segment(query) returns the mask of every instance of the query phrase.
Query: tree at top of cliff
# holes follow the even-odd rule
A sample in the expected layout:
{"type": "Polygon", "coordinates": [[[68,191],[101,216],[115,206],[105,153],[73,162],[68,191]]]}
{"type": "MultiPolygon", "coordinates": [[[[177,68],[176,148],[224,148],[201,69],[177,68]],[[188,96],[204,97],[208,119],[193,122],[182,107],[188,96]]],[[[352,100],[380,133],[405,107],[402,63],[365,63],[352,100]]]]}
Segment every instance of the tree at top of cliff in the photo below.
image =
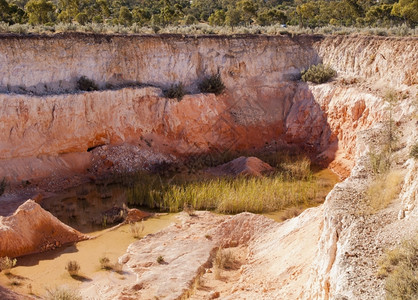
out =
{"type": "Polygon", "coordinates": [[[393,6],[392,13],[394,15],[402,18],[412,26],[415,26],[418,22],[418,0],[400,0],[399,2],[394,4],[393,6]]]}
{"type": "Polygon", "coordinates": [[[43,24],[51,22],[53,22],[55,18],[55,11],[56,7],[55,6],[52,2],[45,0],[31,0],[26,4],[25,9],[29,18],[29,23],[35,25],[39,24],[43,24]]]}

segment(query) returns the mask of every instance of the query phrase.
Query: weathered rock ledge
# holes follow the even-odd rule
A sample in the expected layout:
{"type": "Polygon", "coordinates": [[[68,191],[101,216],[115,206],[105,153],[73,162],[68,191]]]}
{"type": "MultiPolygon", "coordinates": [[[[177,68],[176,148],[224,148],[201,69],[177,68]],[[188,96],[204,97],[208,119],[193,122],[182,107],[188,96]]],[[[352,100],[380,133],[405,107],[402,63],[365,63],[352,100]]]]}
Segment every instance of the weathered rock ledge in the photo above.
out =
{"type": "Polygon", "coordinates": [[[51,214],[43,209],[34,200],[28,200],[17,209],[13,215],[6,217],[0,216],[0,257],[8,256],[9,257],[17,257],[29,254],[51,250],[66,244],[87,239],[89,237],[81,233],[64,224],[51,214]]]}

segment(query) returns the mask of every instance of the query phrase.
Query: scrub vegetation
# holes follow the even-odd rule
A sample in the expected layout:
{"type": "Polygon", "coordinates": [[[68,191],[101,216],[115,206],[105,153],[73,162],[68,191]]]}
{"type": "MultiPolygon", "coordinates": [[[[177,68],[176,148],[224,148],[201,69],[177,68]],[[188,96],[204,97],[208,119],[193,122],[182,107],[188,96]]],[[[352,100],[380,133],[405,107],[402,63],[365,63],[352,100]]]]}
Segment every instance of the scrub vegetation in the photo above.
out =
{"type": "Polygon", "coordinates": [[[282,156],[280,160],[277,154],[264,157],[277,170],[271,174],[261,177],[249,177],[245,176],[231,177],[227,176],[219,177],[214,177],[200,173],[183,175],[138,174],[135,179],[130,178],[132,183],[128,183],[128,204],[159,209],[163,211],[176,212],[188,207],[199,210],[209,210],[221,213],[236,213],[245,212],[262,213],[280,210],[290,207],[302,205],[307,207],[323,202],[322,183],[312,175],[309,158],[301,156],[290,157],[282,156]]]}
{"type": "Polygon", "coordinates": [[[127,0],[122,1],[106,0],[0,0],[0,31],[21,33],[42,31],[47,32],[77,31],[92,32],[144,33],[148,30],[150,33],[175,32],[185,34],[184,30],[197,34],[196,26],[207,25],[202,34],[221,33],[264,33],[273,34],[270,27],[275,26],[283,29],[293,26],[305,29],[327,28],[328,34],[331,27],[368,29],[373,28],[382,28],[374,34],[387,35],[394,32],[400,35],[415,34],[413,30],[418,22],[417,0],[382,1],[344,0],[321,1],[243,0],[169,0],[159,1],[141,0],[137,1],[127,0]],[[403,27],[402,30],[391,31],[391,28],[403,27]],[[221,29],[227,27],[227,31],[221,29]]]}
{"type": "Polygon", "coordinates": [[[404,241],[401,245],[385,253],[379,264],[378,276],[386,279],[385,280],[386,299],[390,300],[399,299],[418,299],[418,233],[416,233],[413,239],[404,241]]]}

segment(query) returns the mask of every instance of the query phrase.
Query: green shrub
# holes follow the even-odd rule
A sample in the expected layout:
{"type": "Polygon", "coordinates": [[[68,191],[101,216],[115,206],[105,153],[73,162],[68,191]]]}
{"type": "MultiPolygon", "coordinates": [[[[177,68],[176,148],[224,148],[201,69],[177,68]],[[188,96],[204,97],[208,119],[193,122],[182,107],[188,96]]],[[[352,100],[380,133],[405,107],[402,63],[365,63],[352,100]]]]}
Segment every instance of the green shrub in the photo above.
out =
{"type": "Polygon", "coordinates": [[[379,267],[378,276],[386,278],[385,286],[386,294],[386,299],[418,299],[418,234],[416,234],[414,238],[404,242],[398,247],[390,251],[386,252],[383,258],[379,263],[380,269],[379,267]]]}
{"type": "Polygon", "coordinates": [[[331,68],[330,66],[326,66],[322,64],[317,64],[319,65],[312,65],[308,70],[304,71],[302,71],[302,80],[306,82],[311,82],[319,84],[320,83],[324,83],[328,81],[335,76],[336,76],[336,71],[331,68]]]}
{"type": "Polygon", "coordinates": [[[80,269],[80,266],[77,261],[69,261],[66,266],[65,268],[71,276],[76,276],[78,273],[80,269]]]}
{"type": "Polygon", "coordinates": [[[82,300],[82,298],[77,292],[72,289],[62,287],[58,287],[53,290],[51,290],[47,289],[47,293],[46,298],[48,300],[82,300]]]}
{"type": "Polygon", "coordinates": [[[160,255],[157,259],[157,262],[160,264],[164,264],[165,262],[164,257],[160,255]]]}
{"type": "Polygon", "coordinates": [[[177,98],[178,101],[180,101],[186,93],[184,87],[182,83],[178,83],[180,84],[172,84],[168,89],[164,91],[164,96],[168,98],[177,98]]]}
{"type": "MultiPolygon", "coordinates": [[[[415,143],[412,147],[410,153],[410,157],[415,158],[413,159],[418,159],[418,143],[415,143]]],[[[0,191],[0,196],[1,194],[1,190],[0,191]]],[[[1,184],[0,187],[1,188],[1,184]]]]}
{"type": "Polygon", "coordinates": [[[76,22],[80,24],[81,25],[85,25],[88,21],[88,17],[86,13],[78,13],[75,18],[76,22]]]}
{"type": "Polygon", "coordinates": [[[219,74],[212,75],[202,80],[199,85],[199,90],[203,93],[215,93],[213,94],[218,95],[220,94],[225,90],[225,86],[223,82],[222,81],[220,74],[218,73],[219,74]]]}
{"type": "Polygon", "coordinates": [[[403,180],[403,175],[401,172],[393,170],[379,176],[372,182],[368,188],[366,193],[368,204],[369,213],[373,213],[384,208],[388,206],[392,200],[396,198],[399,193],[401,189],[401,184],[403,180]]]}
{"type": "Polygon", "coordinates": [[[17,260],[15,259],[10,259],[10,258],[6,256],[7,257],[1,257],[0,260],[0,271],[4,271],[6,275],[7,274],[10,274],[10,270],[16,265],[17,260]]]}
{"type": "Polygon", "coordinates": [[[98,90],[98,87],[96,83],[92,80],[86,77],[87,76],[81,76],[77,81],[77,88],[82,91],[94,91],[98,90]]]}

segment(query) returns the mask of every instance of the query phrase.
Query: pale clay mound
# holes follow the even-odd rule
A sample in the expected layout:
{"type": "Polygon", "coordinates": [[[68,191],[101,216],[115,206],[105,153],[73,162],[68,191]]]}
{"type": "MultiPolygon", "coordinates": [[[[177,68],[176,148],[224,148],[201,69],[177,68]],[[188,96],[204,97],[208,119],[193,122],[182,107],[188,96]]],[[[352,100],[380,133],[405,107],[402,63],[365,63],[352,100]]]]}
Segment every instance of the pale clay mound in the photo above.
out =
{"type": "Polygon", "coordinates": [[[222,176],[227,175],[232,176],[245,175],[261,177],[263,173],[271,172],[274,169],[270,165],[264,162],[256,157],[246,157],[242,156],[229,162],[213,168],[209,168],[207,171],[212,174],[218,176],[222,176]]]}
{"type": "Polygon", "coordinates": [[[263,216],[245,213],[234,216],[221,216],[206,212],[196,212],[196,216],[189,216],[184,212],[180,216],[182,223],[173,225],[154,235],[149,235],[143,239],[130,245],[125,255],[119,259],[123,262],[126,279],[122,280],[111,277],[94,278],[94,283],[85,283],[81,291],[85,299],[139,299],[177,299],[186,295],[194,299],[208,299],[219,292],[221,299],[282,299],[297,299],[301,292],[297,287],[302,285],[307,281],[309,274],[309,267],[314,257],[317,242],[319,238],[319,229],[323,208],[308,209],[299,217],[279,224],[263,216]],[[219,246],[231,251],[235,259],[235,267],[230,270],[221,270],[221,279],[214,278],[213,256],[219,246]],[[156,261],[159,256],[164,257],[164,263],[160,264],[156,261]],[[286,254],[295,253],[290,257],[286,254]]]}
{"type": "Polygon", "coordinates": [[[68,243],[80,241],[88,238],[87,236],[64,224],[51,214],[43,209],[34,200],[28,200],[18,208],[13,215],[6,217],[0,216],[0,257],[7,256],[12,257],[16,257],[39,252],[47,251],[68,243]]]}

